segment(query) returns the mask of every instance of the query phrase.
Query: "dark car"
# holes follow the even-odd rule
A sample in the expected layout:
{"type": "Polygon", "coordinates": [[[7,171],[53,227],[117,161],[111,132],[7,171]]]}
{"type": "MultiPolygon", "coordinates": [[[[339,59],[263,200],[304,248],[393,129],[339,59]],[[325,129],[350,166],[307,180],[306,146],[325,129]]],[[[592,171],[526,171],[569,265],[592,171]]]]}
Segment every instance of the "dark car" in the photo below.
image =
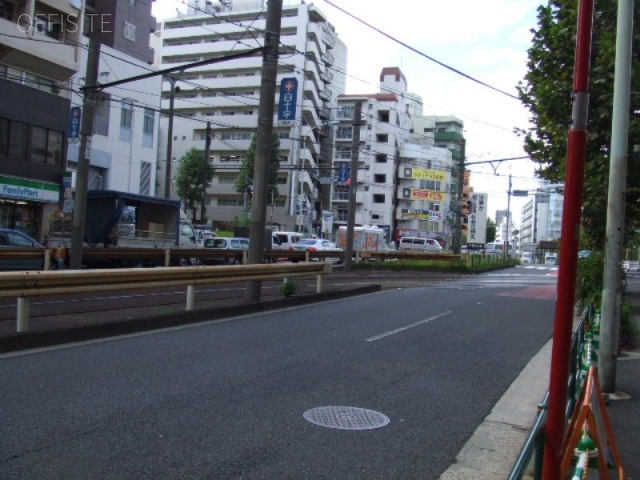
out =
{"type": "MultiPolygon", "coordinates": [[[[2,228],[0,231],[0,248],[8,248],[25,250],[34,249],[44,249],[43,245],[36,240],[24,233],[16,230],[2,228]]],[[[34,258],[20,258],[18,255],[14,258],[0,258],[0,271],[14,271],[37,270],[44,270],[44,252],[41,256],[34,258]]],[[[58,269],[60,266],[60,261],[51,257],[50,269],[58,269]]]]}

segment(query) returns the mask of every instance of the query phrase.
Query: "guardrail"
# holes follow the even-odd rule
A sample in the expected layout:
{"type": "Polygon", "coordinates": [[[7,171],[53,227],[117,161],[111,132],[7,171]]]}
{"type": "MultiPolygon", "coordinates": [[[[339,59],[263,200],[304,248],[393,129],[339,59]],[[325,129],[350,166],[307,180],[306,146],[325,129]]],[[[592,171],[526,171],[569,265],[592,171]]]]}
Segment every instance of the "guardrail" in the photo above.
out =
{"type": "MultiPolygon", "coordinates": [[[[538,414],[520,453],[509,475],[507,480],[521,480],[525,477],[526,469],[531,468],[530,476],[536,480],[541,479],[544,445],[544,435],[546,424],[549,392],[548,391],[542,403],[538,405],[538,414]],[[533,465],[530,464],[533,459],[533,465]]],[[[584,338],[585,324],[590,324],[594,311],[592,306],[588,306],[583,312],[579,321],[574,329],[572,340],[572,346],[570,358],[570,369],[568,381],[568,396],[566,406],[566,417],[571,418],[578,398],[582,374],[582,366],[584,346],[584,338]]]]}
{"type": "Polygon", "coordinates": [[[151,269],[108,269],[16,272],[0,273],[0,297],[17,299],[16,332],[26,332],[29,328],[29,301],[31,297],[61,295],[70,293],[104,291],[106,289],[120,290],[127,289],[142,289],[173,286],[187,286],[186,299],[186,311],[194,310],[195,301],[195,286],[201,284],[216,284],[258,280],[264,280],[317,275],[317,292],[322,294],[323,284],[323,275],[331,273],[333,267],[328,262],[301,262],[295,263],[237,265],[231,266],[197,266],[180,268],[162,267],[151,269]]]}

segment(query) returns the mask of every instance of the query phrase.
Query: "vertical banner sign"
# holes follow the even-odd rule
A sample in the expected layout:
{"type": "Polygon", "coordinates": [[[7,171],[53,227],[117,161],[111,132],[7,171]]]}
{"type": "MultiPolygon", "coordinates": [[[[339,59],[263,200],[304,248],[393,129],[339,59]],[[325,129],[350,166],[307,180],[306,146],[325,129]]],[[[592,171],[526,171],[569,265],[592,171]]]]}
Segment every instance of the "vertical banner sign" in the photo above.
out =
{"type": "Polygon", "coordinates": [[[78,143],[80,134],[81,107],[75,106],[70,109],[69,129],[68,134],[68,139],[69,143],[78,143]]]}
{"type": "Polygon", "coordinates": [[[488,195],[485,193],[473,193],[469,196],[472,203],[471,211],[468,217],[469,222],[468,227],[467,242],[476,244],[479,243],[484,245],[486,241],[487,209],[487,199],[488,195]]]}
{"type": "Polygon", "coordinates": [[[290,126],[296,118],[296,108],[298,83],[296,78],[283,78],[280,85],[280,92],[278,108],[278,126],[290,126]]]}
{"type": "Polygon", "coordinates": [[[349,163],[345,162],[341,162],[339,165],[338,172],[338,182],[341,183],[345,183],[349,180],[350,176],[350,167],[349,163]]]}

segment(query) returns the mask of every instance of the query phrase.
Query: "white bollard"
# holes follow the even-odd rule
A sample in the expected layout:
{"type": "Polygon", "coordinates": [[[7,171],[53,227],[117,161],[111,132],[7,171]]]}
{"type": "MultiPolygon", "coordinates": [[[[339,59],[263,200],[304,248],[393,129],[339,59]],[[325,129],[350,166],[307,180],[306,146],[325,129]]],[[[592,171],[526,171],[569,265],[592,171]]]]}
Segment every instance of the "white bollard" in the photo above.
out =
{"type": "Polygon", "coordinates": [[[28,297],[18,297],[17,308],[17,333],[29,331],[29,314],[30,306],[28,297]]]}
{"type": "Polygon", "coordinates": [[[195,306],[195,294],[196,292],[195,285],[188,285],[187,288],[187,292],[186,311],[190,311],[194,310],[195,306]]]}
{"type": "Polygon", "coordinates": [[[323,289],[323,275],[317,275],[317,294],[322,293],[323,289]]]}

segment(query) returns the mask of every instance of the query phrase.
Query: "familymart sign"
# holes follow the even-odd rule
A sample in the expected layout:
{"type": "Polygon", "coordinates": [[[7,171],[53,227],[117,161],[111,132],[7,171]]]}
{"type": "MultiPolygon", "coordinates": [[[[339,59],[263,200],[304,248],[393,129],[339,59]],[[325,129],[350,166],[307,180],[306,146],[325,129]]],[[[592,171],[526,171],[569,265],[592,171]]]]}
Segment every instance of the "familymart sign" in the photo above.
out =
{"type": "Polygon", "coordinates": [[[60,186],[56,184],[17,178],[4,176],[0,175],[0,197],[43,202],[58,202],[60,199],[60,186]]]}

